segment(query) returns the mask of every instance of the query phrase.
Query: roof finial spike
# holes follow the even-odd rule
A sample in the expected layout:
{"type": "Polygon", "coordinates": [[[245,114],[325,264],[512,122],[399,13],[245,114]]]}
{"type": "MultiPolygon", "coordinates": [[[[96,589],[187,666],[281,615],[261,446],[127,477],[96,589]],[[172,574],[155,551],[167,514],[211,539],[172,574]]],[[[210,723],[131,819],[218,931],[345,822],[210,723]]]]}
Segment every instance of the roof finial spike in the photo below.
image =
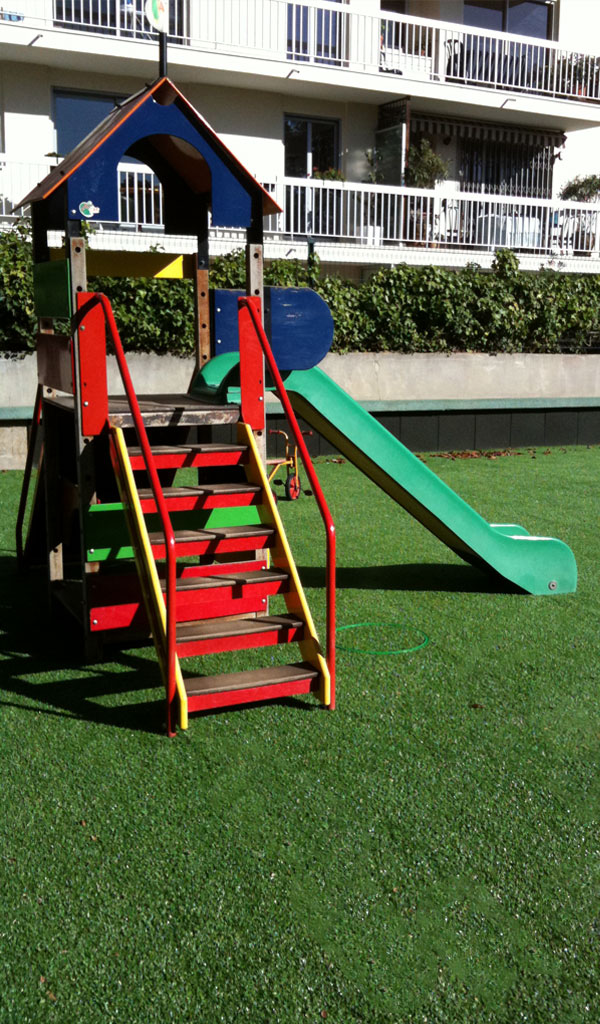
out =
{"type": "Polygon", "coordinates": [[[169,29],[169,0],[146,0],[145,9],[145,14],[147,19],[152,26],[159,34],[159,77],[163,78],[167,77],[167,36],[169,29]]]}

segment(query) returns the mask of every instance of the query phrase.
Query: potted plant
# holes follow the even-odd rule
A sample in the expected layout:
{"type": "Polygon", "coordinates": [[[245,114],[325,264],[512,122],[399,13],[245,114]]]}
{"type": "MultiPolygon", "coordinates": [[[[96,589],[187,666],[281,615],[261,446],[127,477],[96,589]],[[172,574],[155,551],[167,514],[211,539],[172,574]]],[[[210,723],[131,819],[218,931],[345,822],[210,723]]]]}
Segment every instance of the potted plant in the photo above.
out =
{"type": "MultiPolygon", "coordinates": [[[[595,247],[595,242],[598,211],[589,212],[573,211],[572,215],[568,217],[562,232],[562,240],[567,242],[568,247],[573,249],[574,255],[590,255],[595,247]]],[[[559,194],[560,200],[591,203],[600,201],[600,175],[593,174],[585,176],[577,176],[565,184],[559,194]]]]}
{"type": "MultiPolygon", "coordinates": [[[[405,184],[410,187],[425,189],[434,189],[437,183],[447,179],[449,171],[448,162],[436,153],[427,139],[422,138],[418,145],[410,147],[408,151],[405,175],[405,184]]],[[[418,244],[424,244],[430,236],[433,223],[433,205],[416,198],[411,209],[409,228],[409,235],[418,244]]]]}

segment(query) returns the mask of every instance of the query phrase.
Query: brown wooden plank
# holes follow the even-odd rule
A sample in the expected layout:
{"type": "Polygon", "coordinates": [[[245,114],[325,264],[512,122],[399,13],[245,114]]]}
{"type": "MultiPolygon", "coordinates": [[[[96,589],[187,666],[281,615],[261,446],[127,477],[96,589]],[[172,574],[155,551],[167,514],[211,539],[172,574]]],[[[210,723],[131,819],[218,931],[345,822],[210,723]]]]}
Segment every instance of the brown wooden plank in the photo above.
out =
{"type": "MultiPolygon", "coordinates": [[[[219,495],[257,494],[262,490],[261,485],[245,483],[229,483],[203,484],[199,486],[180,486],[164,487],[163,492],[165,499],[191,496],[196,495],[200,496],[204,494],[219,495]]],[[[141,501],[153,498],[152,488],[140,488],[138,492],[141,501]]]]}
{"type": "MultiPolygon", "coordinates": [[[[217,575],[204,577],[194,576],[188,576],[177,579],[176,588],[178,592],[189,590],[194,591],[219,587],[243,586],[247,585],[277,582],[285,582],[288,578],[288,573],[275,569],[262,569],[248,572],[221,573],[217,575]]],[[[165,579],[161,579],[163,590],[166,586],[165,579]]],[[[164,576],[164,569],[159,575],[164,576]]]]}
{"type": "MultiPolygon", "coordinates": [[[[171,426],[214,425],[238,422],[240,414],[238,405],[216,405],[196,399],[189,395],[165,394],[139,395],[138,400],[144,421],[147,426],[171,426]]],[[[132,426],[133,421],[127,398],[123,396],[110,396],[109,401],[109,418],[112,425],[124,427],[132,426]]]]}
{"type": "Polygon", "coordinates": [[[191,621],[177,624],[177,642],[206,639],[216,639],[267,632],[277,629],[301,629],[305,622],[293,615],[283,615],[281,616],[266,616],[254,619],[242,618],[233,620],[211,619],[191,621]]]}
{"type": "Polygon", "coordinates": [[[72,358],[71,351],[71,340],[68,336],[55,334],[39,333],[37,337],[37,357],[38,381],[43,385],[72,395],[74,391],[72,358]]]}
{"type": "Polygon", "coordinates": [[[306,679],[316,679],[319,675],[318,671],[308,663],[304,662],[289,665],[271,666],[261,669],[220,675],[193,677],[183,680],[188,697],[210,693],[218,693],[267,686],[276,686],[306,679]]]}

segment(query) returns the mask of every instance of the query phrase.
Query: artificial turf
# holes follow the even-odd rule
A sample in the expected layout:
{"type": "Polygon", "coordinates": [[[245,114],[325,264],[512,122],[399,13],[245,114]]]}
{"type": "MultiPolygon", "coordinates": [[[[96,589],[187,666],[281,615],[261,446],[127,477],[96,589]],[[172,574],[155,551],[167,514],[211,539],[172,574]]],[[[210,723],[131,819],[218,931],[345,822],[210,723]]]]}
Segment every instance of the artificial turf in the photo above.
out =
{"type": "MultiPolygon", "coordinates": [[[[501,1024],[599,1021],[600,885],[598,566],[597,504],[600,448],[526,452],[506,458],[426,462],[489,520],[521,522],[535,533],[560,537],[573,547],[580,568],[577,594],[537,598],[500,592],[483,573],[460,562],[347,463],[320,463],[318,471],[338,526],[339,625],[373,622],[369,630],[341,632],[342,645],[402,649],[429,642],[413,653],[369,655],[346,649],[339,653],[337,711],[328,714],[306,698],[192,718],[189,731],[170,741],[158,732],[161,714],[158,674],[151,649],[130,650],[112,663],[84,664],[73,632],[61,632],[48,620],[43,579],[16,574],[13,531],[21,474],[0,473],[1,880],[0,939],[0,1023],[133,1024],[326,1021],[337,1024],[501,1024]]],[[[324,619],[322,526],[311,499],[279,504],[318,624],[324,619]]]]}

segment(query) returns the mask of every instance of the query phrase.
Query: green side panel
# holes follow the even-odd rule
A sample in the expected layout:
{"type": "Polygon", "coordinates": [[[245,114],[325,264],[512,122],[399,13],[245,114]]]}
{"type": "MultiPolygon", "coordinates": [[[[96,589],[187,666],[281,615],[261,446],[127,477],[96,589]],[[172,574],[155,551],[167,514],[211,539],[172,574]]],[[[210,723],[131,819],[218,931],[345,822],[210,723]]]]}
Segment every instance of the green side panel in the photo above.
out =
{"type": "Polygon", "coordinates": [[[307,371],[295,371],[287,377],[285,385],[295,410],[312,425],[373,480],[453,550],[467,561],[489,568],[519,588],[532,594],[567,593],[576,590],[577,570],[572,550],[560,540],[529,536],[523,527],[509,524],[490,525],[318,367],[307,371]]]}
{"type": "Polygon", "coordinates": [[[69,260],[58,260],[35,264],[33,271],[34,293],[34,304],[35,312],[38,317],[59,318],[70,318],[72,313],[70,269],[69,260]]]}
{"type": "MultiPolygon", "coordinates": [[[[109,561],[134,558],[121,502],[91,506],[86,516],[85,525],[85,539],[88,561],[109,561]]],[[[260,523],[258,506],[245,506],[199,511],[182,511],[173,513],[171,519],[174,530],[207,529],[234,526],[256,525],[260,523]]],[[[149,532],[160,532],[160,520],[158,515],[152,514],[145,517],[149,532]]]]}

